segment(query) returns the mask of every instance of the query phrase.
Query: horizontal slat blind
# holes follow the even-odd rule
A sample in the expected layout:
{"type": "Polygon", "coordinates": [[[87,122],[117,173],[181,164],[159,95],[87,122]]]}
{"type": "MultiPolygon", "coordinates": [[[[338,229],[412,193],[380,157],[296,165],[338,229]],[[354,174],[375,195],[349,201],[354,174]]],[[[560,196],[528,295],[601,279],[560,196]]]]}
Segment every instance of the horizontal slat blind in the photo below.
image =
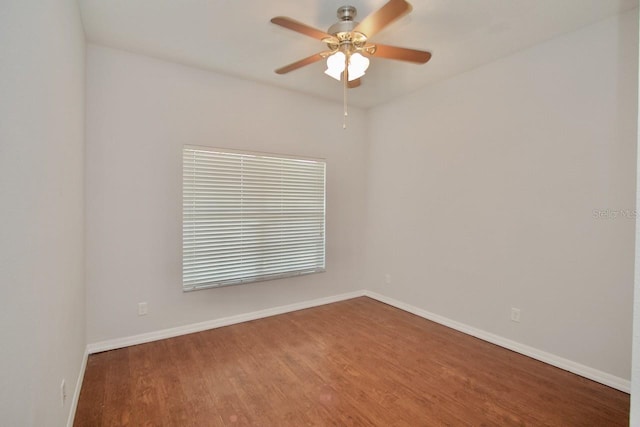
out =
{"type": "Polygon", "coordinates": [[[209,150],[189,147],[183,149],[183,289],[191,290],[325,271],[325,161],[276,157],[274,156],[209,150]]]}

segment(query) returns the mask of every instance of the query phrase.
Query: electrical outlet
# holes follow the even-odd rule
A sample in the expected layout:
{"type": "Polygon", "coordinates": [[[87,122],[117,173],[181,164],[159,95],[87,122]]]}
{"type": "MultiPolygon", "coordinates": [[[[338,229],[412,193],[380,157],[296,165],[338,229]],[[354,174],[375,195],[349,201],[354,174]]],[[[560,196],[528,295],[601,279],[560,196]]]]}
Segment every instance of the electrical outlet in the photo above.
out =
{"type": "Polygon", "coordinates": [[[516,322],[520,322],[521,317],[521,313],[520,309],[516,308],[511,308],[511,321],[516,322]]]}
{"type": "Polygon", "coordinates": [[[138,303],[138,314],[139,316],[143,316],[148,314],[148,307],[147,302],[142,302],[138,303]]]}
{"type": "Polygon", "coordinates": [[[65,406],[67,396],[66,385],[65,379],[63,379],[60,386],[61,400],[61,406],[64,407],[64,404],[65,406]]]}
{"type": "Polygon", "coordinates": [[[391,285],[391,276],[388,272],[386,275],[385,273],[385,284],[389,285],[390,283],[391,285]]]}

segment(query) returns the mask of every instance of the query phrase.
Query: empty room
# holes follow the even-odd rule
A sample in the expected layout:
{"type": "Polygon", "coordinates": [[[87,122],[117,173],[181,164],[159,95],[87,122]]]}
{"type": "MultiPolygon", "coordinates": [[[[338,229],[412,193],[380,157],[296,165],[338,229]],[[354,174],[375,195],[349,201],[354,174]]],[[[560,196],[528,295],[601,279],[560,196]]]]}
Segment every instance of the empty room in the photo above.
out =
{"type": "Polygon", "coordinates": [[[469,426],[640,426],[640,295],[636,236],[639,18],[637,0],[353,0],[249,1],[194,0],[3,0],[0,9],[0,212],[1,349],[0,426],[469,426]]]}

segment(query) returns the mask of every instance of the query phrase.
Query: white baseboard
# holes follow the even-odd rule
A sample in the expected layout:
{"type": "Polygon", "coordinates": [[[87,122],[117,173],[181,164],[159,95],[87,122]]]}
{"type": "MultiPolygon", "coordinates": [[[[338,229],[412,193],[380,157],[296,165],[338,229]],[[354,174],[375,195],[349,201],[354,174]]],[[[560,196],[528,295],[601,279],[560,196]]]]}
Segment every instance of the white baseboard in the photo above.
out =
{"type": "MultiPolygon", "coordinates": [[[[73,409],[74,414],[86,363],[87,354],[116,349],[225,326],[286,313],[327,304],[363,296],[368,297],[483,340],[576,374],[624,392],[629,393],[631,386],[630,381],[514,341],[450,319],[368,290],[360,290],[347,293],[241,314],[183,326],[89,344],[83,361],[82,374],[78,381],[74,395],[73,409]]],[[[74,420],[70,417],[70,423],[74,420]]]]}
{"type": "Polygon", "coordinates": [[[573,373],[624,392],[630,393],[631,385],[630,381],[569,360],[505,338],[441,316],[371,291],[364,291],[364,295],[392,306],[467,334],[551,365],[573,373]]]}
{"type": "Polygon", "coordinates": [[[89,344],[87,348],[89,354],[126,347],[178,336],[226,326],[295,311],[314,307],[358,297],[365,296],[365,290],[359,290],[351,292],[328,297],[320,298],[287,305],[231,316],[198,323],[126,337],[103,341],[95,343],[89,344]]]}
{"type": "Polygon", "coordinates": [[[80,394],[85,372],[89,353],[87,348],[85,348],[75,388],[69,411],[69,414],[67,423],[67,427],[73,427],[76,412],[80,394]]]}

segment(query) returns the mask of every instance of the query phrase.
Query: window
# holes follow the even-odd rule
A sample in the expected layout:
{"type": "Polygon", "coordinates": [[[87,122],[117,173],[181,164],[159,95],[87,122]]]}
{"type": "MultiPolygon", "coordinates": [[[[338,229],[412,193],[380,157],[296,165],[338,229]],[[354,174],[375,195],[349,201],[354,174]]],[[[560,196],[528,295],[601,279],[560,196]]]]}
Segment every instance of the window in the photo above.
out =
{"type": "Polygon", "coordinates": [[[285,157],[266,154],[243,153],[186,146],[183,151],[183,287],[185,291],[279,278],[325,271],[325,162],[321,160],[285,157]]]}

